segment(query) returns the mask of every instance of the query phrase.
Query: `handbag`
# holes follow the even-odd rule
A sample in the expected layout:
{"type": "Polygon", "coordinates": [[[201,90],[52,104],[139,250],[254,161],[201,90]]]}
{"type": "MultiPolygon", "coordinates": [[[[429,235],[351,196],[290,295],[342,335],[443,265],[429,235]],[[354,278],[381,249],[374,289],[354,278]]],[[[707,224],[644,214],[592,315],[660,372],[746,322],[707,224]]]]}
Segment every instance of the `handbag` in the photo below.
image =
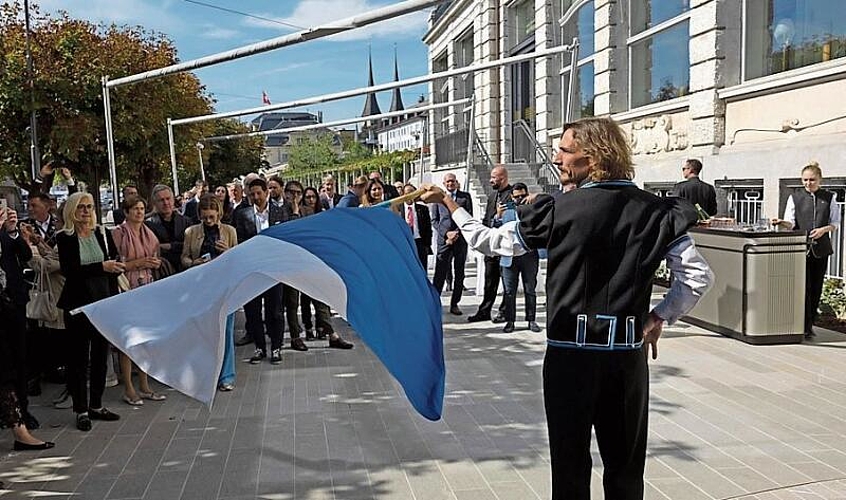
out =
{"type": "MultiPolygon", "coordinates": [[[[123,293],[129,291],[131,287],[129,280],[123,271],[116,276],[118,288],[119,293],[123,293]]],[[[106,247],[106,252],[105,259],[109,259],[109,252],[110,250],[107,237],[105,233],[105,228],[101,233],[103,237],[104,243],[106,247]]],[[[118,256],[119,261],[121,256],[118,256]]]]}
{"type": "Polygon", "coordinates": [[[51,292],[49,284],[49,274],[42,262],[40,272],[32,289],[29,290],[29,300],[26,305],[26,318],[48,322],[54,322],[58,320],[59,316],[59,312],[51,292]]]}

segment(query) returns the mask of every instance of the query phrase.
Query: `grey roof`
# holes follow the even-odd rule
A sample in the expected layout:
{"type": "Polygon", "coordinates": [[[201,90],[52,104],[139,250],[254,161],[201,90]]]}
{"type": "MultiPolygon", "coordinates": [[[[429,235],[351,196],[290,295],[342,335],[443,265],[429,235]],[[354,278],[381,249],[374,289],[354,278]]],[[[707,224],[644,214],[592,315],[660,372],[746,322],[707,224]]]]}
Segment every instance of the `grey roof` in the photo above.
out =
{"type": "MultiPolygon", "coordinates": [[[[361,116],[369,116],[378,114],[382,114],[376,97],[376,93],[372,93],[367,94],[364,109],[361,116]]],[[[368,58],[369,73],[368,86],[373,86],[374,82],[372,66],[372,57],[369,53],[368,58]]]]}
{"type": "MultiPolygon", "coordinates": [[[[390,110],[391,112],[403,110],[405,109],[402,100],[401,92],[399,88],[393,90],[391,103],[390,110]]],[[[395,47],[395,57],[394,78],[394,82],[399,81],[398,72],[398,65],[396,51],[395,47]]]]}

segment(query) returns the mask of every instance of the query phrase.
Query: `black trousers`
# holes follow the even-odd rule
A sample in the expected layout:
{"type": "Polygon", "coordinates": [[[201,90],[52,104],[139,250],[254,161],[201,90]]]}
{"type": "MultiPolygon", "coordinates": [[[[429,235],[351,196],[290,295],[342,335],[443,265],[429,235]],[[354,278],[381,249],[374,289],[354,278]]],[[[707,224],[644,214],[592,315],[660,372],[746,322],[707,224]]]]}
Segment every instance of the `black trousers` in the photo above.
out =
{"type": "Polygon", "coordinates": [[[439,245],[436,257],[433,284],[440,294],[443,290],[444,286],[451,263],[453,271],[452,295],[450,302],[450,306],[457,306],[460,301],[463,292],[465,275],[465,268],[468,248],[466,241],[462,238],[458,238],[453,245],[439,245]]]}
{"type": "Polygon", "coordinates": [[[271,338],[271,349],[279,349],[282,345],[282,338],[284,326],[282,316],[282,284],[277,284],[244,305],[246,334],[253,340],[257,349],[267,350],[265,334],[271,338]],[[262,319],[262,307],[265,315],[262,319]]]}
{"type": "Polygon", "coordinates": [[[78,413],[85,412],[92,408],[102,408],[102,397],[105,387],[109,343],[95,328],[84,314],[72,315],[68,312],[64,312],[66,329],[64,333],[70,338],[69,342],[67,366],[67,387],[73,401],[73,412],[78,413]],[[90,381],[87,375],[90,362],[90,381]]]}
{"type": "Polygon", "coordinates": [[[303,293],[300,294],[301,313],[304,325],[307,330],[311,330],[315,324],[317,333],[323,335],[329,335],[335,332],[330,321],[331,315],[331,311],[328,305],[322,302],[318,301],[303,293]],[[312,320],[311,306],[314,305],[314,323],[312,320]]]}
{"type": "Polygon", "coordinates": [[[299,338],[302,332],[302,328],[297,315],[300,299],[300,292],[297,290],[287,285],[282,285],[282,299],[284,306],[285,319],[287,322],[289,332],[291,339],[299,338]]]}
{"type": "Polygon", "coordinates": [[[592,461],[590,452],[591,428],[595,428],[600,453],[604,467],[603,483],[605,498],[617,500],[642,500],[644,490],[643,482],[648,422],[648,368],[645,350],[617,351],[601,351],[548,347],[543,366],[544,400],[547,418],[551,457],[553,500],[589,500],[592,461]]]}
{"type": "Polygon", "coordinates": [[[428,270],[428,258],[430,246],[431,242],[425,241],[421,238],[416,238],[415,243],[418,257],[424,270],[428,270]]]}
{"type": "Polygon", "coordinates": [[[814,322],[817,317],[817,312],[820,301],[828,263],[828,256],[821,258],[810,256],[806,259],[806,285],[805,308],[805,333],[811,333],[814,322]]]}
{"type": "MultiPolygon", "coordinates": [[[[477,315],[484,316],[490,316],[496,298],[499,285],[501,279],[500,258],[485,256],[484,261],[485,266],[484,273],[484,292],[483,299],[478,309],[477,315]]],[[[504,306],[499,309],[504,311],[504,306]]]]}
{"type": "Polygon", "coordinates": [[[31,357],[28,353],[28,335],[27,322],[25,310],[25,304],[16,304],[8,319],[8,337],[14,358],[13,360],[15,377],[14,384],[14,388],[22,414],[28,412],[28,383],[31,367],[28,362],[31,357]]]}

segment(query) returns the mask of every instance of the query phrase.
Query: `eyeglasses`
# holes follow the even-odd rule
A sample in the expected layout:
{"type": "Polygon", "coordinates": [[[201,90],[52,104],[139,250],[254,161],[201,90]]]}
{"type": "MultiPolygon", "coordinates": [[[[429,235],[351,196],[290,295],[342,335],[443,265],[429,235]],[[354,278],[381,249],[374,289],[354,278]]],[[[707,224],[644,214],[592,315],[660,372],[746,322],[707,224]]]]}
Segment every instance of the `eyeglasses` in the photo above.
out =
{"type": "Polygon", "coordinates": [[[316,195],[312,194],[308,194],[304,196],[307,199],[316,199],[317,197],[316,195]]]}
{"type": "Polygon", "coordinates": [[[303,192],[300,190],[295,190],[289,189],[284,191],[288,192],[286,193],[297,195],[301,195],[303,192]]]}
{"type": "Polygon", "coordinates": [[[77,210],[85,210],[90,211],[94,209],[94,205],[92,204],[81,204],[77,205],[77,210]]]}

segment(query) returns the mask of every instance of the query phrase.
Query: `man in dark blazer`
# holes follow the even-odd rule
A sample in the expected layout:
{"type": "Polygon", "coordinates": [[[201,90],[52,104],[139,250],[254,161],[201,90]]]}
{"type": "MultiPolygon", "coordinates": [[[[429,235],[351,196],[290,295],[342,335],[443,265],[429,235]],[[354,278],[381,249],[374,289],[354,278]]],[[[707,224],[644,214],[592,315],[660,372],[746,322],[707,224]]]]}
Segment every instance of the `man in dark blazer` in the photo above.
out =
{"type": "Polygon", "coordinates": [[[160,244],[160,251],[161,257],[168,261],[174,272],[178,272],[181,268],[181,256],[183,248],[185,231],[189,225],[187,219],[175,209],[175,200],[173,192],[169,186],[159,184],[154,187],[151,194],[151,200],[153,207],[153,211],[145,220],[145,224],[156,236],[160,244]]]}
{"type": "MultiPolygon", "coordinates": [[[[428,207],[424,204],[409,200],[402,206],[402,214],[413,236],[417,250],[418,257],[424,269],[428,269],[428,256],[432,253],[431,249],[432,237],[432,224],[428,207]]],[[[405,184],[403,188],[403,193],[408,194],[415,191],[416,187],[410,184],[405,184]]]]}
{"type": "Polygon", "coordinates": [[[717,215],[717,205],[715,188],[711,185],[702,181],[699,177],[702,167],[702,163],[696,159],[687,159],[682,169],[682,173],[685,178],[685,180],[675,184],[672,195],[688,200],[694,205],[698,204],[708,215],[713,216],[717,215]]]}
{"type": "MultiPolygon", "coordinates": [[[[468,318],[469,322],[489,321],[501,279],[500,257],[484,256],[485,267],[484,273],[484,293],[483,300],[476,313],[468,318]]],[[[503,165],[497,165],[491,171],[489,182],[494,191],[489,195],[486,205],[486,210],[482,222],[486,227],[494,227],[494,217],[497,213],[497,207],[510,201],[512,188],[508,181],[508,171],[503,165]]],[[[493,322],[506,322],[502,309],[493,322]]]]}
{"type": "Polygon", "coordinates": [[[321,195],[320,201],[324,210],[327,210],[333,208],[338,205],[343,196],[336,191],[336,181],[332,175],[326,175],[322,181],[322,185],[323,189],[321,195]]]}
{"type": "MultiPolygon", "coordinates": [[[[433,204],[430,209],[433,226],[437,234],[437,250],[433,283],[438,292],[442,292],[451,263],[453,267],[453,279],[452,294],[450,302],[450,313],[461,316],[462,312],[458,307],[464,287],[465,269],[467,253],[467,244],[445,206],[441,204],[433,204]]],[[[455,174],[449,173],[444,176],[443,182],[447,195],[453,198],[457,204],[466,210],[472,215],[473,211],[471,197],[469,193],[460,190],[455,174]]]]}
{"type": "MultiPolygon", "coordinates": [[[[283,302],[283,291],[282,284],[276,284],[244,305],[246,335],[235,343],[242,346],[252,341],[256,347],[254,354],[250,359],[250,364],[258,364],[268,356],[265,334],[271,338],[270,364],[280,364],[284,325],[282,312],[283,302]],[[264,313],[262,320],[262,306],[264,313]]],[[[244,242],[271,226],[285,222],[292,218],[288,204],[274,204],[270,202],[267,182],[260,178],[253,178],[247,186],[247,194],[252,203],[250,206],[240,208],[233,213],[233,220],[239,244],[244,242]]]]}
{"type": "Polygon", "coordinates": [[[32,192],[28,198],[27,209],[29,217],[21,223],[29,225],[32,229],[35,236],[54,248],[55,244],[54,238],[56,231],[61,228],[57,228],[57,219],[51,214],[50,209],[53,201],[49,194],[38,192],[32,192]]]}
{"type": "Polygon", "coordinates": [[[5,325],[7,338],[3,341],[8,343],[16,364],[14,368],[15,378],[14,389],[24,421],[28,428],[37,429],[40,423],[28,412],[28,392],[27,388],[29,376],[27,362],[27,325],[25,309],[29,298],[29,286],[25,280],[23,272],[32,256],[31,247],[18,230],[17,212],[13,209],[6,207],[2,223],[0,230],[0,265],[5,275],[5,287],[2,291],[11,305],[11,312],[8,316],[9,324],[5,325]]]}

